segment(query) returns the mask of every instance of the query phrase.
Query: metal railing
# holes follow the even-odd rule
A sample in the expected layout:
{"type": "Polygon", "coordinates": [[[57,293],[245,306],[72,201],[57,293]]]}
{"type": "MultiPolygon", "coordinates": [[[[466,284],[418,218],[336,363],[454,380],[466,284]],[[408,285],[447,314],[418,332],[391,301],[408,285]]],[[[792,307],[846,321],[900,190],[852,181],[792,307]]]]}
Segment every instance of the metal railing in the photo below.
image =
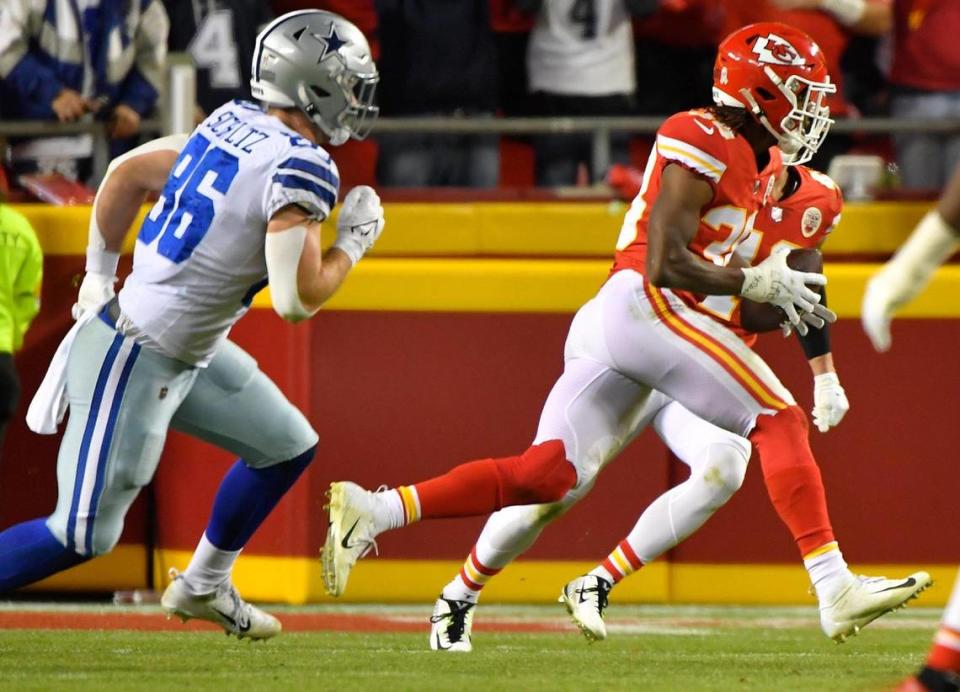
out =
{"type": "MultiPolygon", "coordinates": [[[[429,133],[448,134],[491,134],[521,136],[552,134],[590,134],[592,142],[592,166],[594,171],[605,172],[610,164],[610,137],[612,133],[653,134],[662,123],[665,116],[643,116],[639,117],[600,117],[578,118],[571,117],[489,118],[447,117],[380,118],[376,123],[375,134],[429,133]]],[[[108,165],[109,143],[103,122],[63,123],[39,121],[0,121],[0,137],[32,136],[60,136],[90,133],[94,139],[94,164],[95,180],[99,180],[108,165]]],[[[888,134],[922,132],[944,136],[960,134],[960,119],[875,118],[839,119],[830,132],[844,134],[888,134]]],[[[141,124],[141,132],[148,135],[169,134],[175,131],[170,125],[172,117],[144,120],[141,124]]]]}

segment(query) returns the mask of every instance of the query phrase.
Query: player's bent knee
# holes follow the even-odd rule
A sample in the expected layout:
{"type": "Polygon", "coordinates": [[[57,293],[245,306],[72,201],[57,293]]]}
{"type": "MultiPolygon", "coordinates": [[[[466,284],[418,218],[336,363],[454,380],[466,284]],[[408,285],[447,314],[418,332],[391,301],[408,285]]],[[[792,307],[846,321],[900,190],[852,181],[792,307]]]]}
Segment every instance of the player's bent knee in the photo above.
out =
{"type": "Polygon", "coordinates": [[[717,443],[710,446],[708,453],[708,462],[703,469],[703,480],[713,490],[718,502],[723,505],[741,487],[745,477],[749,455],[749,447],[745,448],[739,445],[727,443],[717,443]]]}
{"type": "Polygon", "coordinates": [[[566,457],[565,448],[560,440],[552,440],[531,447],[512,463],[501,468],[502,505],[552,503],[559,502],[574,486],[577,480],[576,470],[566,457]]]}

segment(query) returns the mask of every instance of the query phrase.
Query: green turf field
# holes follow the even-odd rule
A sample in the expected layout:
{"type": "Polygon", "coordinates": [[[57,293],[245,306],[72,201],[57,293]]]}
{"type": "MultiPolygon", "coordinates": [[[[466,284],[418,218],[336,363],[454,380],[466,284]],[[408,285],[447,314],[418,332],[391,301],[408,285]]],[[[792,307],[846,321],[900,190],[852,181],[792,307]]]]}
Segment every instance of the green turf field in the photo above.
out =
{"type": "MultiPolygon", "coordinates": [[[[6,690],[201,689],[284,690],[569,690],[578,689],[725,690],[887,690],[917,666],[927,648],[939,611],[915,607],[886,617],[843,646],[827,641],[816,627],[814,608],[764,608],[618,607],[610,614],[610,639],[588,646],[576,630],[536,633],[477,631],[471,654],[446,654],[428,651],[425,625],[423,632],[288,632],[268,643],[251,644],[211,632],[182,631],[62,630],[0,630],[0,688],[6,690]]],[[[477,624],[530,623],[561,626],[565,619],[553,608],[503,606],[478,611],[477,624]]],[[[407,628],[427,619],[429,605],[421,607],[357,608],[314,608],[307,612],[370,615],[384,615],[407,628]]],[[[281,620],[293,610],[277,608],[281,620]]]]}

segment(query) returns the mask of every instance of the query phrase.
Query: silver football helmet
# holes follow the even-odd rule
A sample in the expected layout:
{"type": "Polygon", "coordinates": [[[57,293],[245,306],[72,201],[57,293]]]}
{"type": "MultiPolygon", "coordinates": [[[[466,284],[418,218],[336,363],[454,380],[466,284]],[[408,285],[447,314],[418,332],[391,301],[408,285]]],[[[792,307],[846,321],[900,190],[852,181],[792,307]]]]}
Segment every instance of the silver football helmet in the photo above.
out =
{"type": "Polygon", "coordinates": [[[304,10],[289,13],[279,17],[269,24],[256,39],[252,69],[251,89],[253,97],[272,106],[283,107],[298,107],[319,127],[333,145],[341,145],[351,137],[360,140],[368,135],[379,111],[374,104],[375,90],[379,77],[367,40],[356,26],[342,17],[331,12],[316,10],[304,10]]]}

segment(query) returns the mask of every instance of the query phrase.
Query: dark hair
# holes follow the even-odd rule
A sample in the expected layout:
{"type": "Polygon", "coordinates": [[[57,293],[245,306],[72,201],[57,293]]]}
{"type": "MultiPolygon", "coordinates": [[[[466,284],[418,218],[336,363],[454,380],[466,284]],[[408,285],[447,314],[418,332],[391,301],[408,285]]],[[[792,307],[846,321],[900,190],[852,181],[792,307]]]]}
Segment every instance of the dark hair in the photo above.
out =
{"type": "Polygon", "coordinates": [[[713,105],[707,109],[720,123],[734,130],[740,130],[746,126],[750,121],[750,116],[745,108],[736,107],[724,105],[713,105]]]}

